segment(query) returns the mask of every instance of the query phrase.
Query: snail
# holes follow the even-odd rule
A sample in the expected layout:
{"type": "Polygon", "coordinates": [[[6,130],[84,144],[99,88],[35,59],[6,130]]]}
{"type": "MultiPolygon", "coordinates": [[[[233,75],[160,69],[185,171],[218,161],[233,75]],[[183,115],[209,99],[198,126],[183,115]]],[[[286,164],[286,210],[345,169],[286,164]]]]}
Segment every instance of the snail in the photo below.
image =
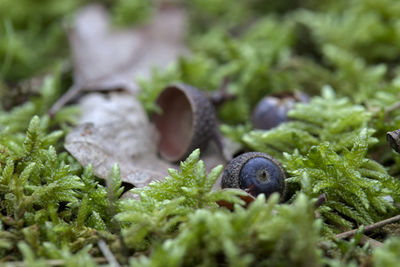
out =
{"type": "Polygon", "coordinates": [[[255,197],[262,193],[268,198],[273,192],[279,192],[282,198],[285,192],[285,183],[286,175],[284,169],[278,161],[269,155],[261,152],[247,152],[231,160],[227,165],[222,176],[221,185],[222,188],[241,188],[255,197]]]}
{"type": "Polygon", "coordinates": [[[256,129],[268,130],[277,126],[281,123],[288,121],[287,112],[293,108],[296,102],[309,102],[309,97],[305,93],[295,92],[295,93],[283,95],[284,96],[267,96],[261,99],[256,106],[253,112],[252,118],[253,126],[256,129]]]}
{"type": "Polygon", "coordinates": [[[204,149],[211,139],[215,138],[216,128],[216,118],[214,108],[209,99],[204,94],[194,87],[184,84],[174,84],[166,87],[159,96],[156,102],[163,112],[154,116],[153,121],[160,135],[160,139],[158,148],[161,156],[165,159],[171,162],[177,162],[184,159],[196,148],[204,149]]]}

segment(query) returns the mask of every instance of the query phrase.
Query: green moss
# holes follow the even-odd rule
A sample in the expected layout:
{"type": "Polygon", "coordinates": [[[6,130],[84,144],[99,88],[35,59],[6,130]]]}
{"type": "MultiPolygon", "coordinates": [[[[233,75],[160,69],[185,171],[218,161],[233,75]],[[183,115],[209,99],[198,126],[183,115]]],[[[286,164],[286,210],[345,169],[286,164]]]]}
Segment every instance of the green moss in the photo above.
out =
{"type": "MultiPolygon", "coordinates": [[[[189,83],[209,93],[223,89],[236,96],[235,100],[223,104],[218,111],[223,133],[247,149],[267,152],[281,161],[287,170],[289,187],[287,204],[278,204],[278,196],[273,196],[267,201],[261,196],[246,209],[240,206],[239,190],[211,191],[212,186],[223,169],[219,167],[207,174],[196,150],[181,165],[181,170],[170,170],[166,180],[133,191],[139,199],[119,200],[123,190],[117,165],[112,169],[105,183],[95,177],[91,166],[81,167],[63,148],[63,137],[75,120],[78,111],[73,107],[65,107],[53,117],[46,115],[50,107],[68,85],[60,77],[60,62],[67,59],[66,39],[61,24],[69,21],[69,16],[88,1],[57,2],[44,0],[39,2],[5,0],[0,3],[0,58],[0,92],[3,99],[16,94],[16,100],[5,102],[0,114],[0,263],[22,261],[28,266],[50,266],[52,258],[67,266],[97,266],[99,258],[104,256],[99,249],[98,240],[103,239],[121,264],[136,266],[212,266],[221,265],[244,266],[351,266],[372,264],[383,267],[397,264],[398,240],[375,236],[385,245],[377,250],[361,243],[362,233],[358,233],[350,240],[332,240],[330,234],[378,221],[398,212],[400,159],[386,144],[385,133],[400,128],[398,57],[400,53],[398,25],[399,4],[394,0],[309,1],[263,1],[251,0],[233,4],[229,0],[206,1],[174,1],[187,10],[189,17],[187,42],[192,52],[164,71],[155,70],[152,78],[141,82],[142,91],[139,97],[148,112],[158,111],[154,100],[166,84],[173,82],[189,83]],[[256,103],[263,95],[284,93],[296,90],[309,93],[311,102],[299,104],[288,114],[291,120],[269,131],[252,130],[249,118],[256,103]],[[14,85],[45,71],[50,72],[39,92],[21,95],[14,85]],[[237,203],[233,212],[217,206],[217,199],[237,203]],[[312,199],[319,197],[323,192],[327,199],[315,212],[312,199]]],[[[156,1],[104,1],[117,25],[145,22],[157,7],[156,1]]]]}
{"type": "MultiPolygon", "coordinates": [[[[310,197],[315,198],[324,193],[328,200],[319,208],[320,212],[326,223],[335,225],[334,229],[344,229],[353,226],[353,222],[360,224],[369,224],[387,216],[388,212],[395,209],[392,203],[388,202],[384,197],[388,195],[398,199],[399,182],[388,174],[383,166],[368,157],[368,148],[377,142],[377,138],[371,137],[375,130],[367,127],[371,121],[371,115],[364,107],[352,104],[347,98],[336,98],[332,90],[325,88],[322,97],[314,97],[309,104],[297,104],[295,108],[289,112],[289,117],[293,120],[268,131],[254,130],[243,134],[240,141],[255,150],[268,153],[280,160],[288,172],[290,177],[287,182],[293,183],[292,188],[296,188],[310,197]]],[[[238,140],[237,129],[234,137],[238,140]]],[[[225,128],[225,132],[229,133],[229,128],[225,128]]]]}
{"type": "Polygon", "coordinates": [[[132,199],[123,201],[120,203],[122,212],[115,217],[122,222],[124,226],[129,226],[124,231],[124,236],[128,245],[137,249],[147,248],[148,239],[158,239],[161,237],[166,238],[179,223],[187,220],[188,214],[192,213],[198,209],[206,209],[204,208],[216,209],[217,205],[215,201],[222,200],[234,203],[244,203],[238,197],[242,192],[236,190],[212,191],[212,187],[222,171],[222,166],[218,166],[212,170],[209,174],[206,174],[205,167],[203,161],[199,160],[200,152],[197,148],[181,165],[181,172],[174,169],[169,170],[169,175],[164,181],[151,183],[148,187],[131,190],[140,196],[140,201],[132,199]]]}
{"type": "Polygon", "coordinates": [[[398,252],[400,248],[400,239],[396,238],[392,238],[387,241],[383,247],[377,249],[374,253],[373,258],[374,266],[386,266],[390,267],[392,266],[396,266],[400,260],[398,252]]]}
{"type": "Polygon", "coordinates": [[[196,265],[209,266],[226,265],[233,266],[321,266],[321,258],[316,245],[320,225],[318,221],[314,221],[312,206],[304,195],[299,196],[292,206],[286,205],[278,205],[279,195],[273,195],[266,204],[265,196],[261,195],[247,210],[237,206],[234,212],[220,210],[213,212],[209,210],[200,209],[189,215],[187,221],[180,226],[178,235],[173,239],[169,239],[154,249],[149,258],[143,257],[131,262],[131,266],[161,266],[165,263],[169,266],[192,266],[196,265]],[[301,227],[302,231],[298,231],[301,227]]]}
{"type": "MultiPolygon", "coordinates": [[[[17,2],[10,0],[3,0],[0,4],[0,33],[1,37],[0,42],[0,81],[4,80],[15,83],[23,79],[49,71],[62,61],[66,61],[69,54],[68,43],[66,34],[65,25],[71,24],[73,13],[83,6],[93,2],[89,0],[80,0],[58,1],[44,0],[36,1],[22,0],[17,2]]],[[[152,1],[128,1],[124,0],[112,1],[103,0],[102,3],[110,6],[115,23],[119,25],[128,25],[144,21],[150,16],[155,5],[152,1]]]]}

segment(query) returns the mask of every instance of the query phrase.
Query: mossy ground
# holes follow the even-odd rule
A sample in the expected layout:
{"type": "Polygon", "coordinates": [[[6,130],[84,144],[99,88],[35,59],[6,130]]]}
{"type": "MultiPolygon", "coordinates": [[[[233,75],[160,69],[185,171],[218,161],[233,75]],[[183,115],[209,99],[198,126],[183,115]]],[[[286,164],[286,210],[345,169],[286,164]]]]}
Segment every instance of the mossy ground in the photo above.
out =
{"type": "MultiPolygon", "coordinates": [[[[196,149],[181,165],[181,170],[169,170],[170,176],[164,181],[134,191],[142,200],[120,198],[123,191],[118,165],[111,169],[107,182],[94,176],[92,166],[81,166],[63,148],[65,134],[73,127],[80,110],[68,105],[51,117],[47,114],[51,106],[71,84],[70,59],[62,25],[70,20],[73,12],[90,1],[43,1],[39,4],[29,1],[18,2],[6,0],[0,3],[0,83],[1,104],[0,125],[0,263],[12,266],[85,266],[112,265],[104,246],[121,265],[151,266],[397,266],[400,259],[399,224],[392,224],[369,233],[378,243],[367,243],[361,231],[349,240],[336,240],[335,234],[382,220],[400,213],[400,157],[387,145],[385,133],[400,128],[400,74],[398,64],[400,57],[400,3],[396,0],[353,0],[245,1],[217,0],[167,1],[184,7],[189,17],[187,42],[192,52],[164,71],[155,70],[151,79],[140,81],[142,89],[140,99],[149,114],[157,109],[154,99],[169,82],[185,82],[208,92],[224,88],[237,98],[222,105],[218,110],[222,134],[242,145],[243,149],[266,152],[277,158],[288,171],[288,194],[286,203],[278,203],[279,196],[274,195],[267,200],[262,196],[246,209],[241,207],[240,192],[235,190],[213,192],[211,187],[223,169],[219,167],[207,173],[196,149]],[[262,96],[300,90],[310,95],[311,102],[297,105],[289,114],[290,121],[268,131],[253,130],[250,122],[251,110],[262,96]],[[43,85],[34,91],[26,81],[36,77],[45,77],[43,85]],[[233,212],[216,205],[217,199],[237,203],[233,212]],[[315,200],[323,193],[327,200],[316,208],[315,200]]],[[[157,1],[119,1],[100,1],[110,9],[116,25],[143,23],[151,17],[158,5],[157,1]]]]}

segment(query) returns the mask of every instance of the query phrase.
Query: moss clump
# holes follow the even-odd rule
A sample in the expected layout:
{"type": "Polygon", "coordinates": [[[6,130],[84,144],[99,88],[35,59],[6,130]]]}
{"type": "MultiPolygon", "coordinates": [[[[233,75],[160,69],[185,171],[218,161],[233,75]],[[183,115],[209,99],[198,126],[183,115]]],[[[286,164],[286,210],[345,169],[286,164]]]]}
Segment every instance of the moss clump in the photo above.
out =
{"type": "MultiPolygon", "coordinates": [[[[133,191],[140,199],[119,199],[123,191],[117,165],[112,169],[106,183],[95,177],[91,166],[81,167],[63,148],[63,138],[77,115],[75,107],[66,107],[50,118],[47,114],[49,108],[69,84],[61,78],[58,62],[68,60],[68,52],[61,24],[69,20],[69,16],[88,1],[57,2],[44,0],[39,3],[4,0],[0,5],[0,35],[5,37],[0,40],[0,92],[4,99],[16,94],[14,101],[4,101],[0,113],[0,262],[18,264],[22,259],[27,266],[50,266],[55,262],[67,266],[96,266],[110,259],[104,257],[99,244],[106,244],[121,265],[144,266],[211,266],[222,265],[245,266],[353,266],[357,265],[396,266],[398,259],[398,240],[379,230],[371,236],[385,244],[378,249],[364,243],[361,230],[350,240],[336,240],[331,234],[377,221],[398,213],[400,160],[386,144],[384,133],[400,128],[399,81],[399,2],[394,0],[265,1],[251,0],[233,4],[228,0],[200,1],[170,1],[185,9],[189,15],[187,42],[192,52],[164,71],[155,70],[152,78],[141,82],[142,89],[140,98],[148,113],[158,109],[154,101],[164,86],[172,82],[184,82],[211,93],[221,89],[235,96],[235,100],[223,104],[218,111],[223,133],[241,144],[243,149],[266,152],[279,159],[288,172],[288,198],[284,204],[278,204],[278,196],[274,195],[267,201],[261,196],[246,209],[241,208],[240,191],[211,191],[212,186],[221,172],[221,166],[207,174],[196,150],[181,165],[181,170],[170,170],[166,180],[133,191]],[[269,94],[283,94],[297,90],[310,94],[311,102],[299,104],[289,113],[290,121],[268,131],[253,130],[249,120],[253,108],[260,98],[269,94]],[[46,77],[42,90],[25,94],[23,80],[50,70],[54,75],[46,77]],[[217,206],[216,200],[225,200],[236,204],[233,212],[217,206]],[[322,193],[327,200],[315,210],[314,202],[322,193]]],[[[102,1],[113,14],[115,24],[140,23],[156,12],[157,1],[119,1],[102,1]]]]}

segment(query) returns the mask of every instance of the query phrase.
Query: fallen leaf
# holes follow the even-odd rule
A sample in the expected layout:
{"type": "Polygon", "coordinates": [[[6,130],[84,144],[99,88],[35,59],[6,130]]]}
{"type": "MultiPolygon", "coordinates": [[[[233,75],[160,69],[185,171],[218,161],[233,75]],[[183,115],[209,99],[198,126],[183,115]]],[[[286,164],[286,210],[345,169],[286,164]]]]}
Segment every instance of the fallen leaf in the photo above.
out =
{"type": "Polygon", "coordinates": [[[65,142],[65,148],[84,166],[92,164],[96,176],[106,179],[112,166],[117,162],[120,167],[122,180],[137,187],[143,187],[152,181],[162,179],[168,175],[167,169],[174,166],[161,160],[157,156],[157,136],[154,127],[150,124],[141,104],[132,94],[115,92],[108,95],[97,93],[90,94],[81,99],[80,104],[82,112],[81,124],[67,135],[65,142]]]}
{"type": "Polygon", "coordinates": [[[101,5],[89,5],[76,15],[75,26],[69,33],[69,40],[73,56],[75,75],[75,83],[80,84],[86,89],[105,90],[117,88],[122,88],[133,91],[138,89],[136,81],[139,77],[150,78],[152,68],[156,67],[162,70],[186,51],[183,41],[185,30],[185,16],[182,10],[177,8],[166,8],[159,11],[148,25],[121,30],[116,30],[111,27],[108,13],[101,5]]]}
{"type": "MultiPolygon", "coordinates": [[[[116,162],[120,168],[122,181],[129,183],[137,187],[147,186],[152,181],[161,180],[168,176],[168,168],[176,168],[180,166],[166,162],[158,157],[157,143],[158,135],[154,126],[150,123],[142,106],[135,96],[128,92],[111,92],[107,94],[95,93],[89,94],[82,98],[79,103],[82,113],[79,126],[74,129],[67,135],[64,147],[84,166],[89,164],[93,165],[95,175],[106,180],[110,170],[116,162]]],[[[201,157],[208,171],[220,164],[225,165],[225,160],[215,143],[211,142],[209,146],[202,152],[201,157]]],[[[214,185],[214,191],[220,188],[220,180],[214,185]]]]}
{"type": "Polygon", "coordinates": [[[154,16],[153,20],[144,26],[125,29],[115,29],[111,26],[108,12],[101,5],[93,4],[84,8],[77,13],[74,25],[68,32],[69,41],[73,60],[74,83],[67,93],[54,104],[49,112],[52,116],[64,105],[84,90],[105,90],[124,89],[136,93],[139,89],[137,78],[150,78],[153,67],[162,70],[176,60],[179,56],[187,54],[187,50],[184,44],[184,37],[186,29],[186,19],[184,11],[175,7],[161,8],[154,16]]]}
{"type": "MultiPolygon", "coordinates": [[[[154,20],[147,25],[139,28],[120,30],[113,30],[110,26],[108,14],[100,5],[90,5],[79,12],[76,17],[75,27],[70,30],[69,36],[74,64],[74,84],[67,94],[58,100],[50,111],[51,115],[70,99],[77,95],[81,90],[110,90],[120,88],[126,89],[126,93],[112,92],[107,95],[96,93],[89,94],[81,99],[79,104],[82,110],[81,125],[69,133],[65,142],[65,148],[83,165],[92,164],[97,177],[106,179],[112,166],[117,162],[120,167],[122,180],[137,187],[143,187],[152,181],[162,179],[168,175],[167,168],[179,166],[164,161],[158,157],[157,144],[157,132],[149,121],[141,105],[135,97],[138,87],[136,82],[138,78],[149,78],[153,67],[161,69],[173,62],[179,55],[185,54],[186,50],[183,44],[183,38],[185,30],[185,16],[181,9],[173,8],[162,9],[154,16],[154,20]]],[[[216,147],[211,145],[201,154],[208,171],[220,164],[225,164],[225,160],[216,147]]]]}

